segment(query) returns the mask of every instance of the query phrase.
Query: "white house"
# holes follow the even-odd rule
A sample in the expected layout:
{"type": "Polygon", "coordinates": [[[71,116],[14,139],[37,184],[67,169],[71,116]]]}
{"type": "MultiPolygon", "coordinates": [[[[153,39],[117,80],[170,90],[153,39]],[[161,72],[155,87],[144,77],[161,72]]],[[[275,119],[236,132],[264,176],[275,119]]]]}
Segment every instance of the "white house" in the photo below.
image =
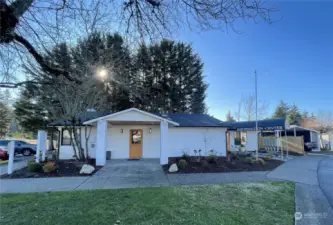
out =
{"type": "MultiPolygon", "coordinates": [[[[105,165],[106,161],[106,151],[111,151],[111,159],[118,159],[160,158],[160,164],[168,164],[168,157],[175,157],[180,156],[185,152],[192,155],[194,149],[201,149],[201,155],[208,155],[210,150],[215,150],[219,156],[226,156],[226,133],[228,125],[219,120],[208,115],[200,114],[154,114],[134,108],[131,108],[126,110],[114,113],[89,112],[87,118],[82,120],[81,126],[91,126],[91,132],[88,145],[90,157],[96,158],[96,165],[105,165]]],[[[48,125],[56,127],[60,132],[60,140],[59,151],[61,159],[68,159],[73,157],[73,151],[69,132],[65,126],[65,121],[57,121],[48,125]]],[[[84,142],[81,146],[85,146],[84,142]]]]}

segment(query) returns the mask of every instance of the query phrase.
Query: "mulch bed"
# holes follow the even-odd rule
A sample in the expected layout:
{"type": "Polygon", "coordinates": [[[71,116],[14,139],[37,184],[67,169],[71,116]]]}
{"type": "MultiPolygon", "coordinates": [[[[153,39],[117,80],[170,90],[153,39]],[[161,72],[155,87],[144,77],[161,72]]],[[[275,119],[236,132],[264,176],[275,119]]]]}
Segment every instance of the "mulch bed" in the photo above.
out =
{"type": "Polygon", "coordinates": [[[63,177],[84,176],[90,176],[103,167],[101,166],[94,166],[95,168],[94,172],[90,175],[82,174],[79,173],[84,163],[75,161],[76,160],[62,160],[57,162],[57,169],[55,172],[45,173],[43,171],[39,172],[29,172],[27,167],[14,171],[11,175],[5,174],[1,176],[0,177],[0,178],[5,179],[26,178],[36,178],[57,177],[63,177]]]}
{"type": "MultiPolygon", "coordinates": [[[[199,161],[198,163],[194,156],[189,158],[191,159],[187,160],[188,164],[186,168],[182,169],[178,167],[178,171],[173,173],[220,173],[233,172],[256,171],[271,171],[285,162],[278,160],[264,160],[266,165],[262,165],[256,162],[251,164],[244,162],[244,157],[240,157],[239,159],[235,159],[228,161],[226,157],[217,157],[217,163],[208,163],[205,157],[201,157],[200,163],[199,161]]],[[[170,166],[175,162],[178,166],[178,161],[183,158],[179,157],[173,157],[169,159],[169,164],[163,166],[165,173],[169,173],[168,170],[170,166]]]]}

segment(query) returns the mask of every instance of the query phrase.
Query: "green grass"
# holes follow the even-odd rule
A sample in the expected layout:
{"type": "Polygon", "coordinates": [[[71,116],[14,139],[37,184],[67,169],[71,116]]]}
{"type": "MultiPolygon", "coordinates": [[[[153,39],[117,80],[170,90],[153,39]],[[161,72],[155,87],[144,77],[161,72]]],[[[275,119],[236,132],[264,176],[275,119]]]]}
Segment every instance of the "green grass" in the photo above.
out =
{"type": "Polygon", "coordinates": [[[286,182],[272,182],[268,183],[251,183],[220,185],[192,186],[149,188],[83,191],[48,193],[18,194],[4,194],[0,196],[0,224],[39,224],[43,225],[54,224],[68,225],[73,224],[105,224],[110,225],[115,224],[118,219],[121,225],[126,224],[207,224],[252,224],[264,225],[275,224],[293,224],[294,204],[294,184],[286,182]]]}

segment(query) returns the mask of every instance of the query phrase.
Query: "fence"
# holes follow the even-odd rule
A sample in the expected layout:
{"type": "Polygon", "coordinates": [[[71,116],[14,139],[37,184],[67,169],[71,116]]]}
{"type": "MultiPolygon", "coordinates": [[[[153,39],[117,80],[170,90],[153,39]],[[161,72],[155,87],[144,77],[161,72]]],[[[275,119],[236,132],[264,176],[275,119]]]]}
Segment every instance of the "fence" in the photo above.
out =
{"type": "MultiPolygon", "coordinates": [[[[274,150],[276,151],[281,150],[281,146],[284,151],[286,151],[286,141],[285,137],[280,138],[274,137],[259,137],[260,150],[261,149],[270,150],[274,150]]],[[[298,136],[296,137],[292,136],[288,136],[288,150],[289,152],[293,152],[299,154],[304,154],[304,141],[303,136],[298,136]]]]}

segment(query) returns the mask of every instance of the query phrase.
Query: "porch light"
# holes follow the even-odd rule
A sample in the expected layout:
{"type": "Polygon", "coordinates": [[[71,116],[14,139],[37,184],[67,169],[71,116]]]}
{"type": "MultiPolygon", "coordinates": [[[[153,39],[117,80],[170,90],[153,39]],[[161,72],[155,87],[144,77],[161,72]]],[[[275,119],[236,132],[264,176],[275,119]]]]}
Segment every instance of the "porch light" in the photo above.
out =
{"type": "Polygon", "coordinates": [[[149,128],[149,133],[152,133],[152,128],[149,128]]]}

